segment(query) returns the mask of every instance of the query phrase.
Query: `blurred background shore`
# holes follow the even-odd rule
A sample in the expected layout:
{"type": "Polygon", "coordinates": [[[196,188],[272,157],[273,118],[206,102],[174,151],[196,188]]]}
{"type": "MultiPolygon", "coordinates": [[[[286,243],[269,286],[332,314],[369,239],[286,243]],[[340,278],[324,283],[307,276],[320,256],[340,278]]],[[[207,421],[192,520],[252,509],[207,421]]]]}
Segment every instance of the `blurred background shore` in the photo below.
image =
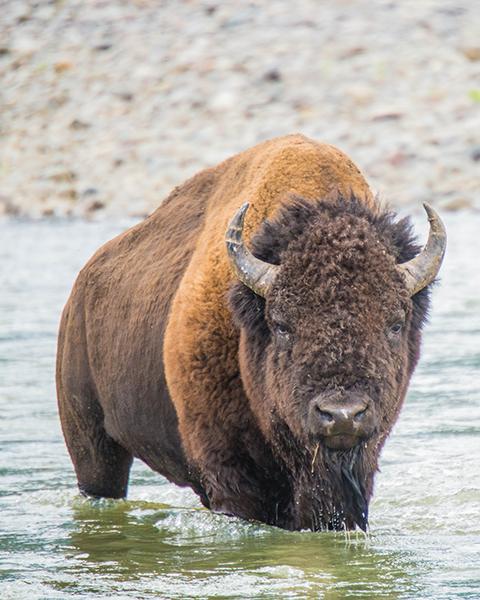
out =
{"type": "Polygon", "coordinates": [[[480,211],[480,6],[477,0],[446,1],[442,0],[251,0],[56,0],[0,0],[0,215],[25,218],[73,218],[102,219],[124,216],[141,218],[152,212],[175,186],[202,169],[269,138],[297,132],[338,147],[355,161],[376,193],[393,207],[415,212],[425,200],[442,210],[480,211]]]}

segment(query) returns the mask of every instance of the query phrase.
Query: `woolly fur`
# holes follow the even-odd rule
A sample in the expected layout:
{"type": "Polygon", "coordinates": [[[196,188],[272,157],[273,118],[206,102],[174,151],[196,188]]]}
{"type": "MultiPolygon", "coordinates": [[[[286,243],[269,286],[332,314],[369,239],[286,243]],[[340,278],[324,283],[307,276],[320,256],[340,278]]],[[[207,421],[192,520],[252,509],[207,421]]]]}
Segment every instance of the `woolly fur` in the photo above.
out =
{"type": "Polygon", "coordinates": [[[81,488],[90,495],[124,497],[133,455],[180,485],[190,485],[211,509],[291,529],[322,529],[365,528],[379,451],[399,412],[419,352],[420,332],[428,306],[428,289],[410,299],[395,264],[411,259],[418,251],[406,220],[396,223],[392,215],[379,210],[360,171],[349,158],[335,148],[297,135],[268,141],[199,174],[178,187],[151,217],[104,246],[81,271],[61,320],[57,366],[57,389],[63,430],[81,488]],[[348,451],[338,452],[326,447],[309,429],[309,402],[330,393],[367,397],[375,416],[375,429],[370,438],[348,451]],[[227,223],[244,202],[250,202],[244,234],[256,257],[281,267],[279,277],[265,301],[233,278],[226,256],[224,237],[227,223]],[[405,316],[405,325],[399,337],[390,332],[400,313],[405,316]]]}

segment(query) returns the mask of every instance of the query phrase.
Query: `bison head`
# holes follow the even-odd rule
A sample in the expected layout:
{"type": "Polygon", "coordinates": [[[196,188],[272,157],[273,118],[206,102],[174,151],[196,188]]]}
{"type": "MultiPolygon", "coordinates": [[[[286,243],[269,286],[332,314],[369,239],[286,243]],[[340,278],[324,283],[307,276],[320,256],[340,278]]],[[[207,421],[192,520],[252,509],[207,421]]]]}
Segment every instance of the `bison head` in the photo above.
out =
{"type": "Polygon", "coordinates": [[[240,331],[239,360],[243,384],[259,426],[291,483],[292,500],[290,528],[335,529],[366,527],[367,510],[380,450],[398,415],[419,353],[421,330],[428,307],[428,286],[438,273],[445,247],[445,232],[439,218],[429,206],[425,206],[431,225],[429,241],[421,253],[412,238],[408,219],[395,222],[392,214],[368,207],[363,200],[339,195],[333,199],[310,201],[294,198],[282,207],[274,219],[265,221],[251,240],[252,254],[243,242],[243,223],[248,204],[238,210],[227,231],[227,246],[230,262],[238,280],[229,293],[229,303],[240,331]]]}

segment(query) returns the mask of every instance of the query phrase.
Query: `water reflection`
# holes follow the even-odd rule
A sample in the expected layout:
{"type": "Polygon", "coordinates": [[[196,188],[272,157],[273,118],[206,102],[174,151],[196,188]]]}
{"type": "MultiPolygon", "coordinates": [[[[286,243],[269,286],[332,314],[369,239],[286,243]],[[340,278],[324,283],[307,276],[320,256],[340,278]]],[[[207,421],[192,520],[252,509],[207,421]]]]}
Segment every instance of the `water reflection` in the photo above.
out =
{"type": "Polygon", "coordinates": [[[249,590],[255,589],[255,597],[329,598],[369,598],[377,596],[395,599],[412,588],[410,572],[415,570],[415,564],[404,565],[405,557],[396,552],[379,552],[363,534],[349,538],[342,534],[301,532],[286,532],[270,527],[213,514],[203,509],[181,509],[153,503],[120,501],[104,502],[78,501],[73,510],[73,519],[68,528],[68,538],[62,549],[71,564],[69,571],[82,579],[92,573],[101,574],[125,583],[146,576],[154,580],[155,589],[161,589],[169,597],[249,597],[249,590]],[[188,580],[189,595],[185,596],[177,590],[188,580]]]}

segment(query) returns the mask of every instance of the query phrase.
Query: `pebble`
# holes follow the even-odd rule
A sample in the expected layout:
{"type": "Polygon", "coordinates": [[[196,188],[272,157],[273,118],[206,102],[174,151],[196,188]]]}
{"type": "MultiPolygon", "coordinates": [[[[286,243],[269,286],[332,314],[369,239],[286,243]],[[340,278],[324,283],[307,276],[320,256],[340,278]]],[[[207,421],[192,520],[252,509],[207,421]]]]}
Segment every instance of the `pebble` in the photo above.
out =
{"type": "Polygon", "coordinates": [[[223,2],[212,0],[89,0],[38,1],[5,0],[0,11],[0,213],[7,217],[100,219],[127,216],[144,217],[154,210],[174,187],[197,172],[266,139],[297,132],[338,147],[355,161],[373,188],[389,205],[419,212],[425,199],[443,210],[480,210],[480,4],[475,0],[358,0],[351,2],[303,0],[230,0],[223,2]]]}

